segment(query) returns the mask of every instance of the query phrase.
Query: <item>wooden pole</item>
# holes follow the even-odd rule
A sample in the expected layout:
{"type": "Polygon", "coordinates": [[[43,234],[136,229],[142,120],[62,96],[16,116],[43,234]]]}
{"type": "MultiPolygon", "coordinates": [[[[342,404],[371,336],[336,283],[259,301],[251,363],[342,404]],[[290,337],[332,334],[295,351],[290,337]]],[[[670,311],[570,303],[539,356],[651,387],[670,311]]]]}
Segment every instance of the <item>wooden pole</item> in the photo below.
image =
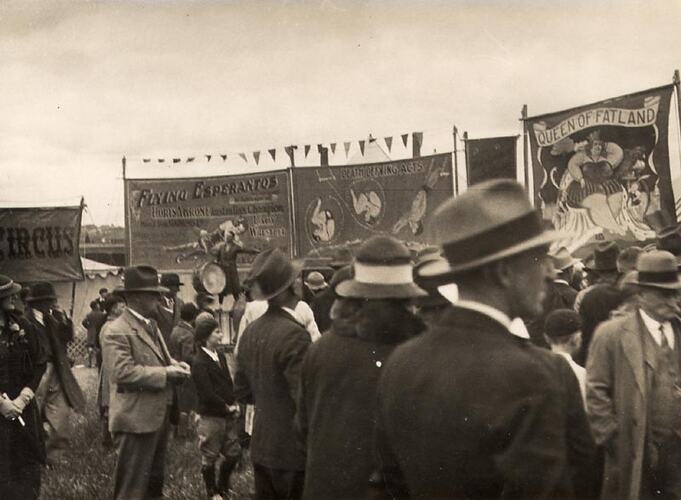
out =
{"type": "Polygon", "coordinates": [[[527,112],[527,106],[525,103],[522,108],[521,113],[523,124],[523,158],[524,178],[524,182],[526,190],[531,194],[531,200],[534,206],[534,195],[533,190],[529,184],[530,183],[529,179],[528,156],[527,128],[526,124],[527,112]]]}
{"type": "Polygon", "coordinates": [[[127,266],[131,264],[131,247],[130,249],[131,242],[129,214],[129,206],[128,191],[126,183],[126,157],[122,156],[122,174],[124,193],[124,214],[125,236],[125,260],[124,265],[127,266]]]}
{"type": "MultiPolygon", "coordinates": [[[[678,146],[680,159],[681,159],[681,78],[679,70],[675,68],[673,76],[673,83],[675,87],[676,92],[677,106],[677,114],[679,129],[678,138],[680,142],[679,142],[678,146]]],[[[678,222],[679,221],[677,203],[675,200],[674,215],[674,220],[678,222]]]]}
{"type": "Polygon", "coordinates": [[[466,186],[470,188],[469,175],[468,151],[467,140],[468,142],[468,132],[466,131],[465,130],[463,134],[464,148],[465,169],[466,175],[466,186]]]}
{"type": "Polygon", "coordinates": [[[458,158],[457,141],[458,129],[454,124],[453,129],[453,143],[454,165],[454,183],[455,195],[459,195],[459,190],[458,167],[458,158]]]}
{"type": "MultiPolygon", "coordinates": [[[[71,297],[71,301],[69,317],[73,318],[73,314],[75,305],[76,285],[76,283],[75,279],[72,283],[71,297]]],[[[81,214],[81,227],[82,225],[82,213],[85,206],[84,198],[85,197],[81,196],[80,204],[81,214]]],[[[78,257],[80,260],[80,255],[79,253],[78,257]]]]}

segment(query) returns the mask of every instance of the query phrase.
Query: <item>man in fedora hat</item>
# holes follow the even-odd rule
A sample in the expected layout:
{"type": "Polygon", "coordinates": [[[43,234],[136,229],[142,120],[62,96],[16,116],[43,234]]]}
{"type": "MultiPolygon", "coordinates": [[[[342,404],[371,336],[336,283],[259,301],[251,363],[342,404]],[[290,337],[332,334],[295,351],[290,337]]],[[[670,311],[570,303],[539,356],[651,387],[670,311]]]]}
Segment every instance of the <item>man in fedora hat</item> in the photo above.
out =
{"type": "Polygon", "coordinates": [[[266,312],[247,327],[239,341],[235,379],[235,396],[240,403],[257,405],[250,448],[254,469],[256,495],[257,499],[297,499],[302,495],[305,461],[305,453],[298,446],[294,429],[295,403],[299,388],[302,358],[311,342],[310,335],[299,321],[294,309],[299,301],[293,287],[301,269],[300,263],[292,263],[284,253],[277,248],[260,253],[254,260],[250,277],[252,282],[251,291],[255,300],[267,300],[268,306],[266,312]]]}
{"type": "Polygon", "coordinates": [[[136,266],[125,269],[123,274],[124,286],[115,290],[126,298],[127,307],[121,315],[109,325],[102,339],[104,365],[108,367],[110,392],[109,427],[117,447],[118,454],[114,478],[114,500],[141,500],[163,497],[165,451],[169,425],[175,404],[175,394],[174,383],[184,380],[191,374],[187,363],[175,361],[169,353],[154,317],[161,299],[169,290],[159,285],[157,270],[149,266],[136,266]]]}
{"type": "Polygon", "coordinates": [[[675,256],[665,251],[652,251],[640,255],[637,262],[637,275],[634,283],[639,287],[638,308],[628,313],[605,322],[598,327],[594,335],[587,363],[587,408],[595,440],[606,449],[604,480],[602,499],[681,498],[681,372],[681,329],[678,319],[681,310],[678,299],[681,287],[675,256]]]}
{"type": "Polygon", "coordinates": [[[581,365],[585,365],[593,334],[598,325],[609,318],[611,313],[621,305],[624,299],[622,292],[617,285],[619,277],[617,262],[620,252],[614,241],[597,245],[593,252],[593,262],[587,269],[591,282],[590,286],[579,292],[575,300],[574,308],[581,316],[583,325],[582,330],[582,345],[579,351],[575,356],[575,361],[581,365]]]}
{"type": "Polygon", "coordinates": [[[52,463],[59,462],[68,447],[69,441],[73,434],[73,411],[82,412],[85,406],[85,398],[72,371],[70,361],[67,354],[67,344],[73,340],[74,334],[72,321],[59,305],[53,285],[47,282],[38,282],[32,287],[31,294],[27,299],[30,308],[27,317],[37,332],[47,356],[47,368],[36,393],[37,400],[45,421],[47,461],[52,463]]]}
{"type": "Polygon", "coordinates": [[[570,498],[573,492],[570,469],[584,463],[593,449],[575,378],[564,358],[532,345],[521,318],[540,314],[545,280],[545,261],[548,246],[558,235],[543,230],[538,213],[533,209],[521,184],[506,179],[482,183],[440,206],[434,216],[435,234],[446,260],[425,265],[418,274],[451,283],[438,288],[454,304],[443,313],[436,325],[420,336],[396,348],[384,368],[379,393],[378,455],[382,470],[383,488],[391,495],[408,492],[413,498],[570,498]],[[570,404],[576,393],[577,405],[570,404]]]}
{"type": "Polygon", "coordinates": [[[167,293],[163,295],[158,305],[155,318],[166,343],[168,343],[173,329],[181,320],[181,316],[180,311],[183,304],[182,300],[178,295],[180,287],[184,285],[181,281],[179,275],[175,273],[162,273],[160,281],[160,285],[168,289],[167,293]]]}

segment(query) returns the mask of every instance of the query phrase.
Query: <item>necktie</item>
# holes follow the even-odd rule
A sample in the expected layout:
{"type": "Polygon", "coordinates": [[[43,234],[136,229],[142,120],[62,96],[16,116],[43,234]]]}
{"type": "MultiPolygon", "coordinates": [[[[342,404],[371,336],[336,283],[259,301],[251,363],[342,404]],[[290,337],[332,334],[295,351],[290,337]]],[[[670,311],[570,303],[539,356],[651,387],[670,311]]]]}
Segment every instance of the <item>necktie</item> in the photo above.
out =
{"type": "Polygon", "coordinates": [[[672,351],[672,349],[669,343],[664,329],[664,325],[661,324],[659,328],[660,334],[660,346],[663,350],[667,350],[672,351]]]}

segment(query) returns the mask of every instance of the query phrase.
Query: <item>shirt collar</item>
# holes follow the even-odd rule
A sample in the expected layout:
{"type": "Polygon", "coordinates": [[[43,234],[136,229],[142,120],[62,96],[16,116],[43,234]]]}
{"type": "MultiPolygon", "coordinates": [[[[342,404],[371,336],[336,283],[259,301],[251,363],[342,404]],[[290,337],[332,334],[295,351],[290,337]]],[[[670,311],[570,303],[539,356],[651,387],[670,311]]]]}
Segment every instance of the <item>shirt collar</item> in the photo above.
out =
{"type": "Polygon", "coordinates": [[[201,347],[201,348],[211,359],[217,363],[219,363],[219,358],[217,352],[212,351],[208,349],[204,346],[201,347]]]}
{"type": "Polygon", "coordinates": [[[566,280],[560,279],[556,279],[555,278],[554,283],[563,284],[570,286],[570,285],[566,280]]]}
{"type": "Polygon", "coordinates": [[[33,309],[33,314],[35,319],[43,326],[45,326],[43,313],[37,309],[33,309]]]}
{"type": "Polygon", "coordinates": [[[512,320],[503,312],[491,306],[475,301],[458,299],[458,287],[455,291],[451,284],[438,287],[438,290],[445,298],[455,306],[475,311],[487,316],[496,321],[506,328],[511,334],[524,339],[530,339],[527,329],[522,319],[516,318],[512,320]]]}
{"type": "Polygon", "coordinates": [[[641,317],[646,327],[653,338],[659,346],[661,343],[661,336],[660,327],[663,330],[669,346],[673,349],[674,345],[674,335],[673,330],[669,321],[662,323],[649,316],[643,309],[639,309],[641,317]]]}
{"type": "Polygon", "coordinates": [[[130,307],[126,309],[135,317],[141,321],[146,325],[150,325],[151,324],[150,320],[146,318],[136,311],[130,307]]]}

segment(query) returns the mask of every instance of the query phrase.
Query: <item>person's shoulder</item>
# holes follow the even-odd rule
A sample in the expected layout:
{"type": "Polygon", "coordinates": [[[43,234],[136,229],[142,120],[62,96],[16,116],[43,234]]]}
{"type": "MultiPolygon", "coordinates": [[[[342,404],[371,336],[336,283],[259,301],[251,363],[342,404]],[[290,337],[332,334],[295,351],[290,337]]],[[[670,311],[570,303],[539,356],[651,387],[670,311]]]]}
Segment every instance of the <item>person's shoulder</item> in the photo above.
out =
{"type": "Polygon", "coordinates": [[[108,323],[107,333],[111,333],[124,332],[130,331],[136,321],[130,312],[126,310],[118,317],[112,321],[108,323]]]}

